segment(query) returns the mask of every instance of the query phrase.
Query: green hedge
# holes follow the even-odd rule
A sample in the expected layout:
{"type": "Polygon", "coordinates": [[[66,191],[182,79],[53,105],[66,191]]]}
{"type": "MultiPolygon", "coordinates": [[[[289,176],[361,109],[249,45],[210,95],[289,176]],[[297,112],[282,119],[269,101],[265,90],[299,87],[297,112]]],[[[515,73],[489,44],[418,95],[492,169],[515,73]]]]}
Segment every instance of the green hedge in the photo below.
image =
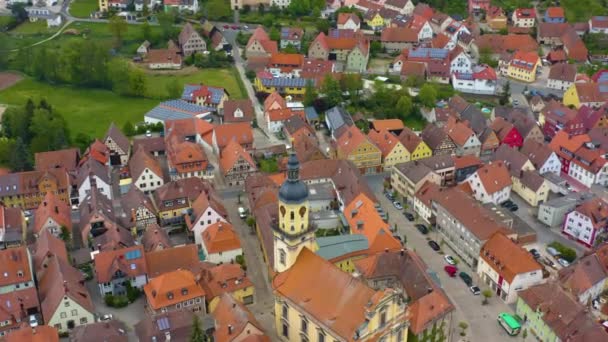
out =
{"type": "Polygon", "coordinates": [[[552,242],[548,246],[553,248],[557,250],[560,254],[561,257],[570,263],[574,261],[576,259],[577,255],[575,250],[564,245],[556,241],[552,242]]]}

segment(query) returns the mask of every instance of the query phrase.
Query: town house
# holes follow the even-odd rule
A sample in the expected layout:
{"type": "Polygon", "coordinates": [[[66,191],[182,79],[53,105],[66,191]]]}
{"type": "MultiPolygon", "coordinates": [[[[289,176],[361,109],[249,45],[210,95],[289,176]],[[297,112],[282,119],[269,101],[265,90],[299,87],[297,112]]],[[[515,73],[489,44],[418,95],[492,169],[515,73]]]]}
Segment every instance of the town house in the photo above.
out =
{"type": "Polygon", "coordinates": [[[94,256],[94,269],[97,279],[99,290],[102,297],[108,294],[115,295],[126,295],[128,286],[140,289],[148,282],[146,263],[144,255],[144,250],[142,246],[133,246],[133,247],[101,252],[94,256]]]}

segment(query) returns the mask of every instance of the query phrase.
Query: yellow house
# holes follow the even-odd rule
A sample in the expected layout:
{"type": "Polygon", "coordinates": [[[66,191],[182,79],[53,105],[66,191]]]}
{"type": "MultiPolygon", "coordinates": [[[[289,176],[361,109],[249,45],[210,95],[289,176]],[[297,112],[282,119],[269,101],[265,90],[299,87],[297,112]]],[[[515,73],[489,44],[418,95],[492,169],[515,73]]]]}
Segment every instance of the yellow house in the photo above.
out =
{"type": "Polygon", "coordinates": [[[256,78],[254,80],[254,86],[256,91],[270,94],[276,91],[283,96],[288,95],[298,98],[300,98],[304,96],[307,83],[309,80],[302,78],[284,78],[280,77],[278,78],[274,77],[268,72],[263,71],[258,73],[256,78]]]}
{"type": "Polygon", "coordinates": [[[70,204],[70,185],[69,176],[65,169],[56,168],[45,171],[34,171],[22,172],[0,176],[0,184],[6,184],[5,188],[0,194],[0,201],[7,207],[18,207],[25,210],[37,208],[45,197],[47,192],[53,192],[60,199],[66,203],[70,204]]]}
{"type": "Polygon", "coordinates": [[[411,160],[415,160],[427,158],[432,156],[432,150],[418,135],[408,128],[405,128],[400,134],[398,138],[404,147],[409,153],[410,157],[408,158],[411,160]]]}
{"type": "Polygon", "coordinates": [[[397,342],[407,341],[408,327],[405,298],[401,290],[389,288],[377,291],[369,287],[362,281],[341,270],[331,263],[304,247],[299,254],[294,264],[287,270],[277,275],[272,282],[275,296],[275,324],[280,341],[295,341],[299,340],[310,341],[376,341],[397,342]]]}
{"type": "Polygon", "coordinates": [[[563,98],[563,103],[567,106],[573,106],[578,109],[583,105],[593,108],[598,108],[608,101],[608,95],[604,92],[600,91],[600,84],[593,82],[588,83],[574,83],[565,91],[563,98]]]}
{"type": "Polygon", "coordinates": [[[380,149],[382,156],[382,163],[385,171],[389,170],[396,164],[406,162],[410,160],[410,153],[403,145],[395,135],[386,130],[377,131],[375,130],[371,130],[367,137],[380,149]]]}
{"type": "Polygon", "coordinates": [[[536,74],[538,66],[541,64],[539,56],[536,52],[529,52],[517,51],[509,63],[507,70],[507,75],[511,78],[521,81],[530,83],[536,81],[536,74]]]}
{"type": "Polygon", "coordinates": [[[237,301],[246,305],[253,304],[254,300],[254,285],[239,264],[220,264],[220,265],[201,271],[201,285],[205,291],[206,299],[208,303],[208,312],[213,312],[218,304],[223,293],[228,293],[237,301]]]}
{"type": "Polygon", "coordinates": [[[367,136],[360,131],[357,127],[353,125],[345,129],[337,139],[336,144],[336,153],[337,159],[347,159],[352,161],[362,174],[381,172],[382,168],[382,153],[380,149],[370,141],[367,136]]]}
{"type": "Polygon", "coordinates": [[[99,8],[101,12],[107,12],[108,10],[108,0],[99,0],[98,5],[99,3],[99,8]]]}
{"type": "Polygon", "coordinates": [[[365,18],[365,22],[366,22],[368,26],[374,30],[380,30],[385,27],[389,25],[390,25],[390,19],[384,19],[380,12],[381,11],[373,10],[366,13],[365,18]]]}
{"type": "Polygon", "coordinates": [[[520,196],[524,200],[533,207],[537,207],[538,205],[547,201],[549,193],[549,186],[546,180],[535,171],[525,170],[527,171],[521,171],[519,177],[512,176],[513,185],[512,190],[520,196]]]}
{"type": "Polygon", "coordinates": [[[189,177],[175,180],[171,182],[167,183],[156,189],[153,195],[153,200],[158,212],[158,216],[162,225],[178,224],[184,222],[184,212],[188,211],[195,199],[199,197],[201,191],[208,190],[208,183],[200,178],[196,177],[189,177]]]}

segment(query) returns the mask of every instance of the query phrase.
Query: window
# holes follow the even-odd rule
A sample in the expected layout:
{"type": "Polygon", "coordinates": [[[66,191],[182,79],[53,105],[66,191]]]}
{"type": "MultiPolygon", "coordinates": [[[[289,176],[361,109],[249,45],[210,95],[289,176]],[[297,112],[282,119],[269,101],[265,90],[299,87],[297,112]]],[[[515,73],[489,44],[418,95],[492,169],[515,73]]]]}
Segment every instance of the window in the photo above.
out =
{"type": "Polygon", "coordinates": [[[286,265],[286,252],[282,249],[280,249],[279,252],[279,256],[280,262],[282,265],[286,265]]]}
{"type": "Polygon", "coordinates": [[[62,328],[62,326],[59,322],[58,324],[55,324],[54,327],[59,330],[63,329],[62,328]]]}
{"type": "Polygon", "coordinates": [[[69,301],[65,301],[64,303],[64,307],[69,307],[70,306],[70,302],[69,301]]]}
{"type": "Polygon", "coordinates": [[[66,312],[61,312],[60,314],[60,318],[67,318],[67,316],[66,312]]]}
{"type": "Polygon", "coordinates": [[[86,317],[82,317],[81,319],[80,317],[80,324],[87,324],[88,322],[87,318],[86,317]]]}
{"type": "Polygon", "coordinates": [[[286,337],[287,339],[289,336],[289,330],[288,326],[284,323],[282,326],[282,336],[286,337]]]}
{"type": "Polygon", "coordinates": [[[318,333],[318,342],[325,342],[325,335],[323,331],[321,329],[318,333]]]}
{"type": "Polygon", "coordinates": [[[282,308],[282,318],[287,319],[288,319],[288,310],[289,310],[288,306],[284,304],[282,308]]]}
{"type": "Polygon", "coordinates": [[[305,334],[307,333],[308,323],[305,317],[302,317],[301,322],[301,332],[305,334]]]}
{"type": "Polygon", "coordinates": [[[384,327],[386,324],[386,311],[387,310],[383,309],[382,310],[380,313],[380,327],[384,327]]]}
{"type": "Polygon", "coordinates": [[[78,315],[78,311],[76,309],[72,309],[74,310],[71,310],[71,316],[76,316],[78,315]]]}

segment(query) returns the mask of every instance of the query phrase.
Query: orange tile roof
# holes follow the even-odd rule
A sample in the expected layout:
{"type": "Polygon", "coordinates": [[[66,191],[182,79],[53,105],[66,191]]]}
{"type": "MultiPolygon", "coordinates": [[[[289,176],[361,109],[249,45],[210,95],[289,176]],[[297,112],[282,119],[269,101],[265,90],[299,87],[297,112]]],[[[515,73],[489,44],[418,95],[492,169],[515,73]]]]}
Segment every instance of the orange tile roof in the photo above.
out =
{"type": "Polygon", "coordinates": [[[371,130],[368,134],[368,138],[379,148],[382,153],[383,157],[387,156],[391,153],[393,149],[399,142],[398,138],[388,131],[383,129],[379,131],[371,130]]]}
{"type": "Polygon", "coordinates": [[[269,342],[270,340],[264,333],[262,326],[258,322],[253,314],[248,310],[246,306],[234,299],[231,295],[225,293],[220,296],[220,300],[212,314],[215,319],[216,324],[214,334],[214,340],[224,342],[232,341],[238,337],[243,337],[243,341],[258,341],[269,342]],[[256,329],[244,330],[248,325],[252,326],[256,329]],[[232,333],[229,332],[229,327],[232,327],[232,333]]]}
{"type": "Polygon", "coordinates": [[[141,147],[134,153],[129,161],[129,169],[131,177],[135,180],[139,178],[146,169],[153,173],[161,178],[163,177],[162,169],[159,162],[154,157],[144,150],[143,146],[139,146],[141,147]]]}
{"type": "Polygon", "coordinates": [[[603,229],[608,218],[608,204],[601,197],[597,197],[589,200],[585,202],[578,206],[575,210],[582,215],[590,218],[592,224],[595,229],[603,229]]]}
{"type": "Polygon", "coordinates": [[[188,270],[175,270],[156,277],[150,281],[144,286],[144,290],[148,303],[155,311],[169,306],[173,306],[178,303],[205,296],[205,292],[196,280],[194,274],[188,270]]]}
{"type": "Polygon", "coordinates": [[[299,66],[300,67],[303,65],[305,56],[302,54],[277,53],[271,55],[269,62],[269,66],[270,65],[299,66]]]}
{"type": "Polygon", "coordinates": [[[284,98],[277,92],[276,91],[272,93],[264,100],[264,110],[266,111],[270,110],[274,103],[278,104],[278,108],[285,108],[286,106],[286,102],[284,98]]]}
{"type": "Polygon", "coordinates": [[[49,219],[52,219],[57,225],[66,227],[70,233],[72,230],[71,209],[69,205],[63,201],[56,195],[52,191],[48,191],[43,200],[36,210],[35,212],[34,219],[33,233],[38,235],[49,219]]]}
{"type": "Polygon", "coordinates": [[[349,225],[352,234],[361,234],[367,237],[369,244],[371,250],[399,249],[403,246],[394,238],[390,232],[390,227],[388,223],[384,222],[378,213],[373,201],[368,198],[365,194],[361,193],[352,200],[344,209],[344,214],[349,225]]]}
{"type": "Polygon", "coordinates": [[[217,144],[220,149],[224,148],[231,140],[236,140],[239,144],[244,145],[253,144],[253,133],[252,128],[250,124],[246,122],[241,123],[237,123],[223,124],[216,127],[214,131],[215,136],[217,144]]]}
{"type": "Polygon", "coordinates": [[[445,129],[449,137],[456,145],[460,146],[464,146],[471,137],[475,134],[472,129],[462,122],[453,117],[449,117],[445,127],[445,129]]]}
{"type": "Polygon", "coordinates": [[[147,274],[147,267],[143,247],[144,246],[138,245],[136,246],[106,251],[98,253],[94,258],[94,267],[98,283],[103,283],[110,282],[117,271],[120,271],[130,277],[135,277],[141,275],[147,274]],[[127,259],[127,253],[128,253],[140,256],[127,259]]]}
{"type": "Polygon", "coordinates": [[[270,121],[284,121],[290,118],[295,115],[296,115],[296,111],[295,111],[290,108],[283,108],[279,109],[275,109],[268,111],[267,112],[267,116],[269,117],[270,121]]]}
{"type": "Polygon", "coordinates": [[[280,186],[284,182],[286,178],[286,174],[282,172],[279,172],[279,173],[268,175],[268,179],[269,177],[276,185],[280,186]]]}
{"type": "Polygon", "coordinates": [[[170,136],[167,142],[167,153],[170,164],[173,167],[180,173],[206,170],[208,165],[208,160],[205,152],[201,145],[190,141],[183,141],[179,138],[175,136],[170,136]],[[192,167],[193,162],[199,166],[196,168],[192,167]]]}
{"type": "Polygon", "coordinates": [[[485,165],[476,171],[477,174],[487,193],[492,194],[505,188],[512,185],[512,182],[510,174],[507,168],[503,162],[497,161],[499,162],[491,162],[485,165]]]}
{"type": "Polygon", "coordinates": [[[228,213],[224,206],[222,201],[216,193],[208,194],[202,191],[198,196],[191,205],[192,213],[195,218],[192,223],[189,214],[186,218],[186,222],[189,229],[192,230],[194,223],[204,215],[208,208],[211,208],[220,215],[227,219],[228,213]]]}
{"type": "Polygon", "coordinates": [[[171,132],[172,134],[176,134],[181,137],[195,135],[205,136],[213,131],[214,125],[202,119],[194,117],[193,118],[189,118],[174,120],[169,120],[165,122],[165,132],[171,132]]]}
{"type": "Polygon", "coordinates": [[[65,243],[60,239],[51,234],[48,230],[44,230],[39,236],[31,248],[34,271],[39,278],[40,274],[40,271],[44,262],[51,256],[55,256],[66,262],[69,262],[65,243]]]}
{"type": "Polygon", "coordinates": [[[403,121],[399,119],[379,119],[372,121],[372,123],[373,128],[378,131],[383,130],[401,130],[405,128],[403,121]]]}
{"type": "Polygon", "coordinates": [[[208,253],[212,254],[240,249],[241,248],[241,244],[237,234],[231,224],[226,222],[216,222],[208,227],[202,234],[203,242],[208,253]]]}
{"type": "Polygon", "coordinates": [[[336,142],[336,147],[345,155],[349,155],[364,142],[369,141],[367,137],[362,133],[360,129],[354,125],[347,128],[345,132],[340,135],[336,142]]]}
{"type": "Polygon", "coordinates": [[[347,23],[349,19],[352,19],[355,24],[360,24],[360,18],[355,14],[357,13],[339,13],[338,15],[337,24],[342,25],[347,23]]]}
{"type": "Polygon", "coordinates": [[[187,269],[197,273],[206,266],[199,258],[197,245],[193,244],[186,244],[188,245],[179,246],[146,253],[145,255],[149,278],[153,278],[165,273],[166,273],[180,269],[187,269]]]}
{"type": "Polygon", "coordinates": [[[224,175],[228,173],[240,159],[244,160],[251,166],[251,170],[256,170],[256,165],[253,159],[249,153],[245,151],[243,147],[234,140],[231,140],[221,152],[220,159],[220,168],[224,175]]]}
{"type": "Polygon", "coordinates": [[[206,293],[207,301],[211,301],[212,299],[221,295],[224,293],[230,293],[253,286],[253,284],[239,264],[221,264],[205,270],[201,271],[201,284],[206,293]]]}
{"type": "Polygon", "coordinates": [[[561,151],[562,147],[573,154],[585,143],[590,141],[590,137],[586,134],[573,136],[572,137],[564,130],[557,132],[549,144],[549,147],[557,154],[561,157],[569,160],[573,157],[561,151]]]}
{"type": "Polygon", "coordinates": [[[4,276],[0,278],[0,287],[7,286],[13,284],[20,283],[28,281],[32,281],[33,277],[31,271],[29,261],[29,253],[26,247],[17,247],[8,249],[0,250],[0,263],[2,266],[2,272],[4,276]],[[18,275],[20,271],[21,275],[18,275]]]}
{"type": "Polygon", "coordinates": [[[23,326],[16,330],[12,331],[6,335],[3,341],[6,342],[59,342],[59,337],[57,329],[53,327],[46,325],[42,325],[34,328],[27,326],[23,326]]]}
{"type": "Polygon", "coordinates": [[[547,14],[549,18],[564,18],[565,16],[564,9],[561,7],[548,7],[546,11],[547,14]]]}
{"type": "Polygon", "coordinates": [[[276,276],[273,281],[273,287],[278,296],[284,297],[289,300],[289,304],[297,306],[299,310],[305,311],[312,317],[323,323],[341,338],[351,340],[359,328],[366,322],[366,311],[373,310],[378,302],[385,294],[380,291],[375,291],[367,286],[360,280],[341,270],[331,263],[325,260],[305,247],[301,251],[292,267],[276,276]],[[320,275],[325,281],[316,282],[314,287],[302,279],[309,279],[311,275],[320,275]]]}
{"type": "Polygon", "coordinates": [[[523,51],[517,51],[513,56],[510,63],[512,67],[528,70],[532,70],[537,63],[538,63],[539,59],[538,53],[535,51],[531,51],[527,52],[523,51]]]}
{"type": "Polygon", "coordinates": [[[497,273],[511,284],[515,276],[526,273],[536,271],[541,271],[542,267],[526,249],[518,245],[502,233],[496,232],[482,247],[480,253],[480,257],[497,273]]]}
{"type": "Polygon", "coordinates": [[[77,148],[69,148],[60,150],[35,153],[35,166],[36,170],[41,171],[52,168],[62,167],[70,171],[76,170],[78,163],[80,152],[77,148]]]}

